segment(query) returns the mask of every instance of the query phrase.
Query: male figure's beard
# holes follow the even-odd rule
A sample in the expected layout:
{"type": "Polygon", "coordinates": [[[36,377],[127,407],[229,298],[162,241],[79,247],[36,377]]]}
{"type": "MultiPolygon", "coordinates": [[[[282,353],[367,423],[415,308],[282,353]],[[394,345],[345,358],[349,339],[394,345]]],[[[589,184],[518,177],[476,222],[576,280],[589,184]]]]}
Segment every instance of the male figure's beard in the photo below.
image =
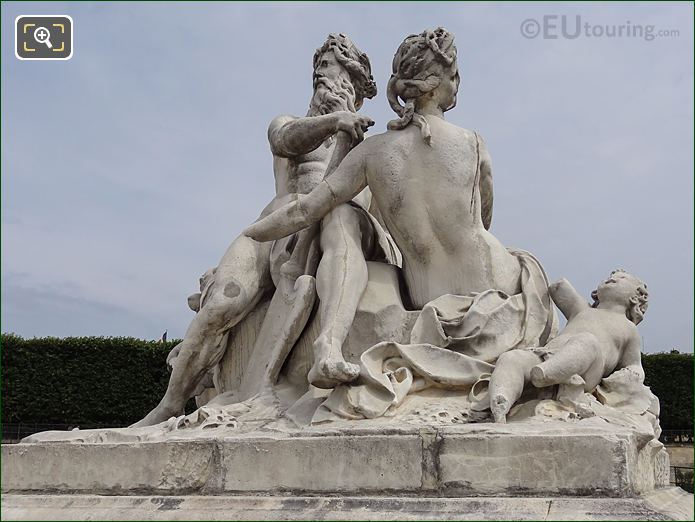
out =
{"type": "Polygon", "coordinates": [[[353,85],[349,80],[342,78],[335,81],[325,76],[315,76],[314,81],[314,93],[310,104],[309,115],[324,115],[339,111],[345,111],[356,112],[355,101],[355,91],[353,85]]]}

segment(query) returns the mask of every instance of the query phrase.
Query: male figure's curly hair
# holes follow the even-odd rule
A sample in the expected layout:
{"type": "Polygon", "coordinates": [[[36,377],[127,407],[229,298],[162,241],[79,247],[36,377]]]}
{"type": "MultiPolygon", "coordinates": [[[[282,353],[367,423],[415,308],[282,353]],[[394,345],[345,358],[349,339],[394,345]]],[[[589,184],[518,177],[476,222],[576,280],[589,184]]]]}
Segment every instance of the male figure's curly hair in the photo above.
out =
{"type": "MultiPolygon", "coordinates": [[[[434,30],[426,30],[421,34],[408,36],[399,47],[393,59],[391,78],[388,83],[387,94],[390,105],[401,118],[388,123],[388,128],[392,130],[400,130],[413,123],[419,127],[426,142],[430,142],[431,135],[428,123],[425,118],[415,112],[415,99],[432,91],[439,86],[446,73],[456,66],[457,51],[454,42],[454,35],[440,26],[434,30]],[[400,105],[399,98],[406,104],[400,105]]],[[[443,110],[452,109],[455,103],[443,110]]]]}
{"type": "Polygon", "coordinates": [[[358,48],[350,38],[341,33],[337,34],[331,33],[321,47],[316,50],[313,59],[313,67],[315,71],[320,62],[322,55],[329,50],[333,51],[337,60],[350,76],[354,88],[359,107],[364,98],[373,98],[377,93],[377,86],[373,79],[371,72],[371,65],[368,56],[358,48]]]}
{"type": "MultiPolygon", "coordinates": [[[[630,303],[626,313],[627,318],[635,324],[639,324],[643,319],[648,306],[648,293],[646,284],[635,276],[622,269],[617,269],[611,272],[611,276],[617,273],[624,273],[632,277],[638,282],[638,286],[636,294],[630,298],[630,303]]],[[[598,296],[598,290],[594,290],[591,294],[591,296],[594,301],[592,307],[597,307],[599,303],[598,296]]]]}

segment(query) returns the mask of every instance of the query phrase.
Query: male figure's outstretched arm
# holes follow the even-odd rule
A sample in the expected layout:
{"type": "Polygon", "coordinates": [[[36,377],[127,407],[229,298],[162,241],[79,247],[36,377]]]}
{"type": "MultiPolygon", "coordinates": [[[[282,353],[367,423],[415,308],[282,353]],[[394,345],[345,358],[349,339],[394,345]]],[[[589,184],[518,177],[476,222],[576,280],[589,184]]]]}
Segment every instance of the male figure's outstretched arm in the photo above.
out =
{"type": "Polygon", "coordinates": [[[326,139],[340,131],[346,132],[353,138],[353,143],[357,143],[363,140],[366,129],[375,123],[368,117],[347,111],[340,111],[329,114],[317,116],[310,116],[299,118],[285,115],[276,117],[271,123],[268,130],[268,137],[273,155],[289,158],[309,153],[319,147],[326,139]]]}
{"type": "Polygon", "coordinates": [[[366,165],[366,156],[363,144],[351,151],[345,158],[335,172],[326,178],[307,195],[300,195],[294,200],[273,212],[269,215],[253,224],[244,231],[245,235],[259,241],[268,241],[282,238],[318,222],[332,210],[341,204],[348,202],[367,186],[366,165]]]}

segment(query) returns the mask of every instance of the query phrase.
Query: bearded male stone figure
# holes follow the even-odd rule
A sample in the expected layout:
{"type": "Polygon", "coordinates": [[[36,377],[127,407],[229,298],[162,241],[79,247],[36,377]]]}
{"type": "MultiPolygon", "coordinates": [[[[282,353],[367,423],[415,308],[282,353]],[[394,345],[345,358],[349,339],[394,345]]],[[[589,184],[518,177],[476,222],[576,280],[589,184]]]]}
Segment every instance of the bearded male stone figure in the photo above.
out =
{"type": "MultiPolygon", "coordinates": [[[[366,257],[397,263],[397,252],[376,220],[367,211],[371,197],[366,190],[357,201],[337,207],[322,220],[320,234],[299,235],[283,242],[263,243],[241,235],[231,244],[202,292],[199,308],[172,360],[172,373],[166,393],[156,408],[134,426],[153,425],[181,413],[186,401],[193,395],[199,383],[224,355],[229,330],[246,316],[277,281],[281,270],[311,271],[312,242],[319,239],[322,256],[316,271],[316,292],[320,300],[321,333],[315,344],[315,361],[308,378],[316,386],[328,388],[357,378],[359,367],[344,360],[341,349],[367,281],[366,257]],[[291,256],[299,248],[305,256],[298,260],[291,256]]],[[[280,116],[271,121],[268,132],[276,183],[276,196],[260,215],[264,216],[321,184],[336,146],[338,133],[346,133],[353,145],[361,141],[372,120],[356,113],[365,99],[376,95],[376,85],[372,78],[369,58],[344,34],[331,34],[314,56],[314,93],[306,117],[280,116]]]]}

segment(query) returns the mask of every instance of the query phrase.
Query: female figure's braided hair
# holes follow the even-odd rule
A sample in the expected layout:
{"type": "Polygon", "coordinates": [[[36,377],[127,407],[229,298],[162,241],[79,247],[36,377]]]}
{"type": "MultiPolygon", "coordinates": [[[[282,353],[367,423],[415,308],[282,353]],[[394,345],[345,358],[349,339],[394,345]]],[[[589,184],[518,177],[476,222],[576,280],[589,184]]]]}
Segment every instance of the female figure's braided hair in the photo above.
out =
{"type": "MultiPolygon", "coordinates": [[[[415,100],[437,88],[447,72],[455,65],[457,53],[453,34],[441,27],[434,30],[427,30],[420,34],[408,36],[399,47],[393,59],[392,74],[387,86],[387,97],[392,108],[401,118],[389,122],[388,128],[392,130],[400,130],[412,123],[419,127],[426,143],[430,144],[431,134],[429,126],[425,118],[415,112],[415,100]],[[399,98],[406,104],[401,106],[399,98]]],[[[450,110],[453,105],[443,110],[450,110]]]]}

